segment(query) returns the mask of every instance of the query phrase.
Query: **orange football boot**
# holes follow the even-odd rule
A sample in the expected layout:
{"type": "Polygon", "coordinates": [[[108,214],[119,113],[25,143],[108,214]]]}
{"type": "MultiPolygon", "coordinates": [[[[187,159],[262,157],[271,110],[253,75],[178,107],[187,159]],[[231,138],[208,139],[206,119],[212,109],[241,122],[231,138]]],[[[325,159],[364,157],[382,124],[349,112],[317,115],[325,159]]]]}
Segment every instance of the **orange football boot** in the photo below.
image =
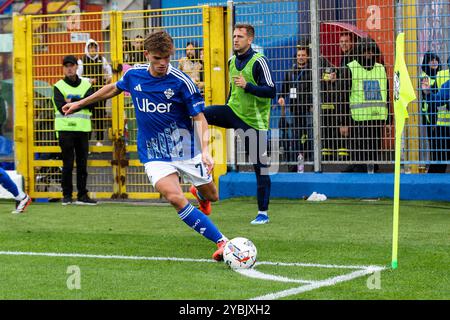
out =
{"type": "Polygon", "coordinates": [[[194,195],[197,200],[199,204],[199,210],[203,212],[206,215],[210,215],[210,214],[212,210],[211,206],[211,202],[208,200],[200,200],[199,196],[198,198],[197,190],[195,186],[191,186],[190,188],[190,192],[194,195]]]}

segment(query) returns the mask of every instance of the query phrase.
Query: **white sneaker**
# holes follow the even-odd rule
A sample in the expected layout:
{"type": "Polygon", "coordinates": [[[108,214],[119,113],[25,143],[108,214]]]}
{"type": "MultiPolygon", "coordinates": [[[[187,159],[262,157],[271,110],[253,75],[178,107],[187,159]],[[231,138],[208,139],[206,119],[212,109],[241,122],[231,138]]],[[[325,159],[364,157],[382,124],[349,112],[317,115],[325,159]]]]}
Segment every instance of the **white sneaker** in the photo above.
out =
{"type": "Polygon", "coordinates": [[[19,214],[25,211],[26,208],[31,204],[32,200],[29,196],[28,193],[25,198],[19,201],[16,201],[16,209],[13,211],[11,212],[14,214],[19,214]]]}

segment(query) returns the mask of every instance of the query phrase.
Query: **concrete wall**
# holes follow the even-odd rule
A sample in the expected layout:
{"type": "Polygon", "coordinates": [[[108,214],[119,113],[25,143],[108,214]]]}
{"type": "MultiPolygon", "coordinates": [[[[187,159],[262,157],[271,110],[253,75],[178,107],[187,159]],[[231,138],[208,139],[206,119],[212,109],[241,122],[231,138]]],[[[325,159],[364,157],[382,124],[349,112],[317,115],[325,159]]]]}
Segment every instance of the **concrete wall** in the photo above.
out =
{"type": "MultiPolygon", "coordinates": [[[[314,191],[325,195],[329,198],[393,198],[394,190],[394,174],[337,173],[281,173],[271,176],[272,181],[271,198],[284,198],[301,199],[305,196],[311,195],[314,191]]],[[[404,200],[425,200],[450,201],[450,176],[446,174],[401,174],[400,198],[404,200]]],[[[225,199],[235,197],[256,196],[256,180],[254,172],[247,173],[230,173],[221,177],[219,182],[220,198],[225,199]]]]}

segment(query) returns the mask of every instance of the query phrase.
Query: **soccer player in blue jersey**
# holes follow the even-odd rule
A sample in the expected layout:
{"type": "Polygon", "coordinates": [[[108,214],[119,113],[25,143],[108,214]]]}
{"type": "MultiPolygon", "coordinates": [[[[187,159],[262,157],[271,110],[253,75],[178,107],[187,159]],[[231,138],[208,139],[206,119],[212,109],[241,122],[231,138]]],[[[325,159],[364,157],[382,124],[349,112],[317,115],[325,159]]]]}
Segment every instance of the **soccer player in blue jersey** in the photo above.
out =
{"type": "Polygon", "coordinates": [[[152,184],[172,205],[186,224],[205,237],[217,244],[218,249],[213,253],[213,259],[219,261],[223,260],[223,249],[227,239],[205,214],[190,204],[184,195],[179,182],[179,176],[182,175],[195,186],[195,193],[200,199],[213,202],[218,200],[218,193],[211,176],[214,163],[208,149],[209,138],[208,124],[203,114],[205,103],[198,89],[187,75],[170,65],[170,57],[174,50],[173,39],[166,31],[158,31],[148,35],[144,42],[144,53],[149,64],[137,65],[127,71],[117,83],[107,85],[92,95],[82,100],[64,105],[63,110],[67,115],[82,107],[104,99],[109,99],[125,91],[130,93],[134,104],[138,130],[137,146],[140,160],[145,165],[145,170],[152,184]]]}
{"type": "Polygon", "coordinates": [[[18,214],[24,212],[27,207],[31,204],[32,200],[28,195],[18,188],[14,182],[9,176],[3,168],[0,168],[0,184],[8,191],[13,195],[16,201],[16,209],[11,213],[18,214]]]}

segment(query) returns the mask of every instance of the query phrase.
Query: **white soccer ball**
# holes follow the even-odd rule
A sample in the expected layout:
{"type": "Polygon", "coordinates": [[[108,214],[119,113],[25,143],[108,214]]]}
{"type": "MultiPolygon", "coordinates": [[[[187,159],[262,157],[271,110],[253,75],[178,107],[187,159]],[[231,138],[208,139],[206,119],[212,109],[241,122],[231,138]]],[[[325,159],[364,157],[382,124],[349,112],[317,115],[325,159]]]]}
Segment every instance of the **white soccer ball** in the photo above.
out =
{"type": "Polygon", "coordinates": [[[255,265],[257,256],[257,251],[256,247],[251,240],[241,237],[237,237],[227,242],[225,246],[223,255],[224,261],[227,265],[233,269],[246,269],[251,268],[255,265]]]}

